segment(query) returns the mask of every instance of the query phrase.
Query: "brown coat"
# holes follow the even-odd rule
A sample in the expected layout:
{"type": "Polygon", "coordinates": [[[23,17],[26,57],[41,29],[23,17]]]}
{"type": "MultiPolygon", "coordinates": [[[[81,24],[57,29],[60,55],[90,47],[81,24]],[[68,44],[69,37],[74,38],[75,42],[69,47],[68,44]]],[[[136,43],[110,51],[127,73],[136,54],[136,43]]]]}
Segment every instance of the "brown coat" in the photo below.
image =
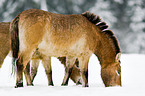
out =
{"type": "MultiPolygon", "coordinates": [[[[9,30],[10,26],[10,22],[0,22],[0,69],[2,65],[4,60],[10,51],[11,50],[10,47],[10,32],[9,30]]],[[[37,73],[37,69],[39,64],[39,60],[42,60],[43,62],[44,67],[46,71],[47,71],[47,66],[45,66],[47,62],[46,61],[41,54],[41,53],[36,50],[36,51],[33,55],[31,59],[32,61],[31,70],[31,75],[32,83],[37,73]]],[[[76,66],[74,66],[73,71],[70,77],[76,84],[81,84],[81,80],[80,71],[76,66]]],[[[60,57],[62,58],[57,58],[63,63],[61,64],[65,64],[66,58],[64,57],[60,57]]],[[[30,65],[29,64],[26,70],[25,69],[25,74],[29,74],[30,70],[29,69],[30,65]]],[[[28,78],[29,79],[27,76],[28,75],[24,75],[26,76],[26,79],[28,78]]],[[[27,80],[27,85],[29,81],[27,80]]],[[[77,63],[79,62],[76,62],[77,66],[78,65],[77,63]]],[[[47,73],[49,72],[45,72],[47,73]]]]}
{"type": "MultiPolygon", "coordinates": [[[[22,85],[22,73],[26,66],[28,61],[29,61],[36,49],[36,47],[41,54],[46,58],[48,58],[52,56],[57,57],[66,57],[66,64],[65,77],[64,77],[62,85],[67,85],[69,77],[72,71],[73,66],[76,59],[77,57],[79,61],[79,66],[82,78],[83,83],[82,81],[83,86],[87,87],[88,85],[88,64],[91,54],[95,53],[97,57],[98,57],[101,64],[101,70],[102,74],[101,75],[103,80],[105,84],[105,86],[108,86],[121,85],[121,75],[117,75],[117,73],[116,73],[120,67],[119,62],[120,50],[118,42],[116,38],[112,32],[107,30],[102,30],[94,24],[101,20],[95,17],[97,16],[95,15],[87,12],[83,14],[77,15],[64,15],[52,13],[37,9],[30,9],[25,11],[21,13],[12,21],[11,26],[11,41],[13,55],[14,59],[13,64],[18,57],[17,66],[17,80],[16,87],[21,87],[22,85]],[[113,70],[114,71],[108,71],[112,73],[110,73],[106,72],[109,70],[113,70]],[[111,67],[112,65],[112,69],[110,69],[111,67]]],[[[49,64],[50,65],[51,61],[49,64]]]]}

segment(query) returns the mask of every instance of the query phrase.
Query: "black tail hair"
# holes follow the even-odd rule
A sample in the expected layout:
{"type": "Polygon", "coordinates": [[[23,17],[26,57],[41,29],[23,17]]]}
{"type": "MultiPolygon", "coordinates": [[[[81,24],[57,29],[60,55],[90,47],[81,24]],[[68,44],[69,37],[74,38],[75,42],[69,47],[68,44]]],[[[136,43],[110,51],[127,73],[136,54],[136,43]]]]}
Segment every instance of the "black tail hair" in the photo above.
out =
{"type": "Polygon", "coordinates": [[[18,25],[19,19],[19,15],[14,19],[13,20],[10,25],[11,41],[11,45],[12,55],[13,60],[12,58],[12,66],[13,64],[12,68],[13,66],[12,71],[12,75],[14,71],[14,73],[15,73],[17,69],[16,70],[17,66],[16,68],[16,62],[18,58],[19,46],[19,35],[18,31],[19,33],[18,25]]]}

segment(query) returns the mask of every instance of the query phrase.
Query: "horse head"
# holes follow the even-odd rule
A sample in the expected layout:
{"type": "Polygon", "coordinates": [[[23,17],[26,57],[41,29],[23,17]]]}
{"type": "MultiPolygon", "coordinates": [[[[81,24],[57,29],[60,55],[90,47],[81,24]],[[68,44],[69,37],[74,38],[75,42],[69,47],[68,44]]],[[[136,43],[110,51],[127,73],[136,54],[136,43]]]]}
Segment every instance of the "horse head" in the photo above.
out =
{"type": "Polygon", "coordinates": [[[113,86],[121,86],[121,72],[120,59],[120,55],[122,54],[118,53],[116,56],[116,58],[115,62],[114,62],[110,64],[103,64],[101,68],[101,76],[104,83],[106,87],[113,86]]]}

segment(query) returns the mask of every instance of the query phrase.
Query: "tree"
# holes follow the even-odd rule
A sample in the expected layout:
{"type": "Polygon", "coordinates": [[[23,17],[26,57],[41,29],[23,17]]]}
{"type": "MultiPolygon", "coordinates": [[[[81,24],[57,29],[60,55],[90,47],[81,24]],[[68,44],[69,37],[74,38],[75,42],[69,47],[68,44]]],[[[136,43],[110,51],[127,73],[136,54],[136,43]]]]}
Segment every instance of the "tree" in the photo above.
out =
{"type": "Polygon", "coordinates": [[[103,21],[107,22],[108,25],[112,28],[113,28],[113,24],[115,23],[117,19],[112,13],[110,10],[110,7],[109,0],[97,0],[97,1],[93,7],[89,9],[89,11],[95,14],[100,16],[101,17],[103,21]]]}
{"type": "Polygon", "coordinates": [[[129,28],[130,28],[130,33],[128,34],[128,38],[126,40],[129,42],[127,46],[127,52],[141,53],[145,53],[145,29],[144,31],[145,27],[145,8],[144,3],[145,5],[145,0],[140,0],[132,1],[130,0],[128,4],[130,8],[131,18],[130,16],[131,20],[129,28]]]}
{"type": "Polygon", "coordinates": [[[97,0],[97,1],[94,7],[90,9],[93,12],[101,16],[105,22],[107,21],[110,26],[111,24],[111,28],[109,29],[113,30],[113,31],[117,37],[121,46],[122,52],[125,53],[127,52],[132,53],[132,52],[137,53],[145,53],[145,42],[144,44],[145,38],[145,4],[145,0],[97,0]]]}
{"type": "Polygon", "coordinates": [[[145,12],[145,0],[1,0],[0,7],[0,21],[6,21],[10,22],[13,18],[21,12],[27,9],[33,8],[46,10],[50,12],[58,13],[63,14],[80,14],[88,10],[100,16],[104,22],[105,21],[109,25],[109,29],[111,29],[115,34],[118,39],[123,53],[129,52],[130,54],[131,52],[138,53],[145,53],[145,12]]]}
{"type": "Polygon", "coordinates": [[[9,22],[10,21],[17,15],[21,12],[28,9],[33,8],[38,8],[39,10],[40,6],[35,0],[4,0],[4,1],[0,7],[1,10],[0,11],[1,16],[0,14],[1,18],[0,19],[1,21],[5,21],[9,22]]]}
{"type": "Polygon", "coordinates": [[[95,0],[46,0],[47,8],[49,12],[53,12],[63,14],[78,14],[82,13],[86,11],[91,7],[95,5],[93,4],[97,1],[95,0]]]}

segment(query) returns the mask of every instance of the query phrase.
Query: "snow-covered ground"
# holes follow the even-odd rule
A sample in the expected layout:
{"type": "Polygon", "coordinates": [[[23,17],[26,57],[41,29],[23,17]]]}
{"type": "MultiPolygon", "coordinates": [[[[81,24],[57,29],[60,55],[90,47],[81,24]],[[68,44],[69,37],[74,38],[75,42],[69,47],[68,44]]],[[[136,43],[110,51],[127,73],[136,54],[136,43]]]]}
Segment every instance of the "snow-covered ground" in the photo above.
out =
{"type": "Polygon", "coordinates": [[[0,70],[0,96],[145,96],[145,55],[131,54],[123,54],[121,57],[122,77],[122,87],[104,87],[104,85],[101,79],[100,74],[100,66],[97,57],[94,55],[91,56],[89,64],[89,86],[88,88],[84,88],[80,85],[78,86],[74,84],[70,79],[69,81],[69,85],[64,87],[61,86],[64,74],[64,68],[62,64],[55,58],[52,58],[52,66],[54,86],[47,86],[47,78],[44,71],[42,64],[40,64],[38,71],[38,73],[34,81],[34,86],[26,86],[25,78],[24,81],[24,87],[22,88],[14,88],[15,84],[15,79],[11,74],[11,58],[9,57],[6,58],[4,63],[1,69],[0,70]]]}

